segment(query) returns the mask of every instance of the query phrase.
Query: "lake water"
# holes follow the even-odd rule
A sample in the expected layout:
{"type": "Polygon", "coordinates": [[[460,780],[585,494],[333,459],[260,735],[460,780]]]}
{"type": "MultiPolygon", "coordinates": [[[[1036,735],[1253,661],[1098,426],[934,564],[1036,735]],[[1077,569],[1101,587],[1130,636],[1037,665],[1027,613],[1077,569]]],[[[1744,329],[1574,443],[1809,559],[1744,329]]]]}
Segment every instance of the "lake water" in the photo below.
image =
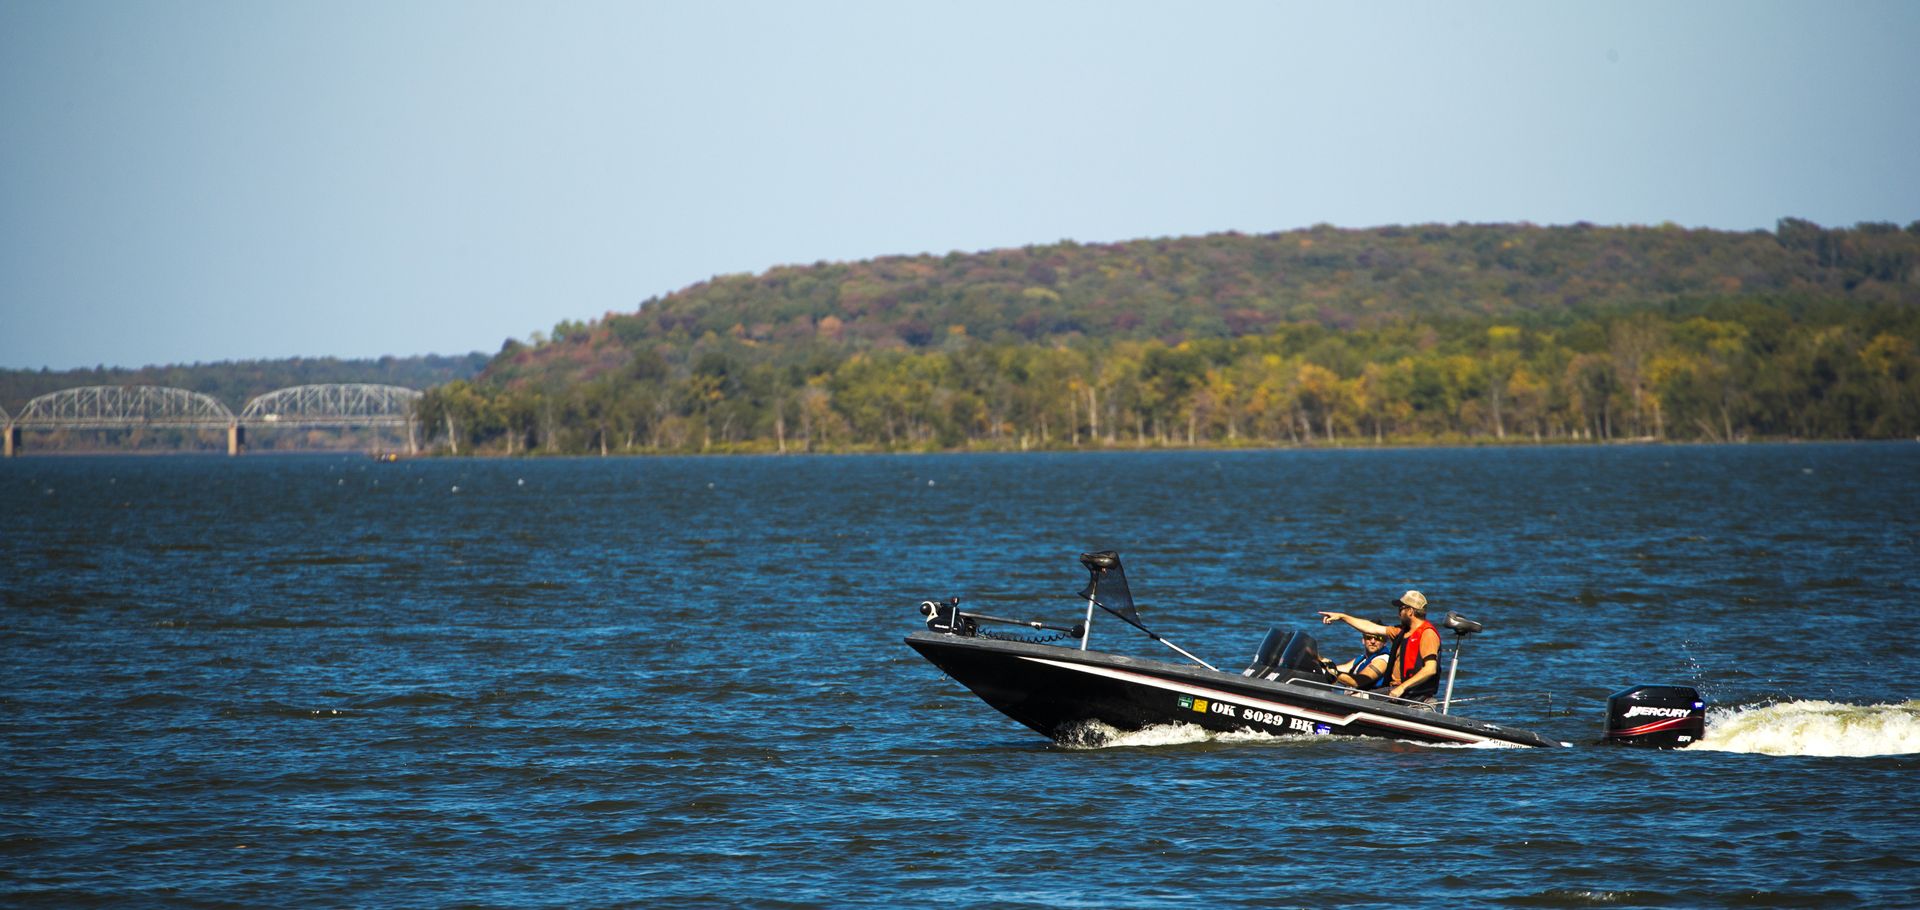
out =
{"type": "MultiPolygon", "coordinates": [[[[0,464],[0,794],[0,903],[18,906],[757,906],[1223,907],[1460,905],[1911,906],[1919,902],[1920,659],[1906,637],[1920,590],[1920,444],[502,461],[280,457],[24,458],[0,464]],[[1317,609],[1383,617],[1407,587],[1488,625],[1462,656],[1458,712],[1536,729],[1577,746],[1558,750],[1440,748],[1333,738],[1213,737],[1161,729],[1098,750],[1054,747],[997,713],[907,649],[921,599],[956,596],[978,611],[1071,623],[1081,615],[1079,552],[1120,550],[1144,618],[1170,640],[1223,667],[1241,667],[1270,625],[1312,627],[1329,653],[1348,657],[1356,637],[1313,625],[1317,609]],[[1696,684],[1712,704],[1707,742],[1676,753],[1596,747],[1607,693],[1637,682],[1696,684]]],[[[1112,620],[1094,622],[1096,648],[1181,659],[1112,620]]]]}

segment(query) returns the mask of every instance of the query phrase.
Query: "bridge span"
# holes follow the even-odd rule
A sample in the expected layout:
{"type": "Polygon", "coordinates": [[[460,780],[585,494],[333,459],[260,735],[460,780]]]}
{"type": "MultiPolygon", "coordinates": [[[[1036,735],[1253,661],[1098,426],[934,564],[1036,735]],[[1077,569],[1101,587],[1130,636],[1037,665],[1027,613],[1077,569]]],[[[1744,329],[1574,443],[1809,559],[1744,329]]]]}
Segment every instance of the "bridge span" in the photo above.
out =
{"type": "Polygon", "coordinates": [[[183,389],[157,386],[94,386],[65,389],[34,398],[15,416],[0,409],[0,418],[5,424],[4,455],[11,458],[21,451],[24,431],[161,428],[226,430],[228,455],[241,454],[249,428],[405,428],[409,453],[417,452],[417,427],[413,408],[424,393],[414,389],[378,384],[314,384],[273,390],[249,400],[237,415],[212,396],[183,389]]]}

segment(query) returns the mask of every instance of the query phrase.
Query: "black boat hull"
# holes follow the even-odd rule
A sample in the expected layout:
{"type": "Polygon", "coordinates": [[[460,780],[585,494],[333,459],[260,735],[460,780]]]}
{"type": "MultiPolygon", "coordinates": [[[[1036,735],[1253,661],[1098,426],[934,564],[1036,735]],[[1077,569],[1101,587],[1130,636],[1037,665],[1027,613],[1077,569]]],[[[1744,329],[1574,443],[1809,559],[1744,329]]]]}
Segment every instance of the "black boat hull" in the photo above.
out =
{"type": "Polygon", "coordinates": [[[1312,683],[1304,674],[1284,673],[1278,680],[1264,680],[1202,668],[1061,647],[934,632],[916,632],[906,639],[907,644],[1003,714],[1058,742],[1080,742],[1099,735],[1099,724],[1127,733],[1161,725],[1189,724],[1213,731],[1366,736],[1416,742],[1470,745],[1501,743],[1519,746],[1566,745],[1531,732],[1376,699],[1366,699],[1312,683]]]}

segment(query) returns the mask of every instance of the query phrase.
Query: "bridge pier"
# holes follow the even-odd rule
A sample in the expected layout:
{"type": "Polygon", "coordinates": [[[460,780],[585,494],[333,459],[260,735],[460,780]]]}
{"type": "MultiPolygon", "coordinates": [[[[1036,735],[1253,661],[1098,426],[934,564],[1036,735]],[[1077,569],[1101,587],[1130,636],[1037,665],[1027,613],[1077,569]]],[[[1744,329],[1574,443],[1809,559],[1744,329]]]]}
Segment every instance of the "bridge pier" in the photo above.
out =
{"type": "Polygon", "coordinates": [[[5,427],[4,438],[4,458],[16,457],[19,453],[21,446],[21,429],[16,425],[10,423],[5,427]]]}
{"type": "Polygon", "coordinates": [[[237,421],[228,424],[227,441],[227,455],[232,456],[239,456],[245,445],[245,434],[244,429],[237,421]]]}

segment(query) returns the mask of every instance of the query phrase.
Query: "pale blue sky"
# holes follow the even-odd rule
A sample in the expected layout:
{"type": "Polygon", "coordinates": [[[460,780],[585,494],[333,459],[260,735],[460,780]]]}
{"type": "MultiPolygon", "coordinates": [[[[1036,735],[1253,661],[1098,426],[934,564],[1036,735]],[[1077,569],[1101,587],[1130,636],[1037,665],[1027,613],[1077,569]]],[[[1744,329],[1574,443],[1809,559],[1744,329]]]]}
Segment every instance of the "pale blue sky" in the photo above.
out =
{"type": "Polygon", "coordinates": [[[1418,222],[1633,223],[1767,230],[1786,214],[1834,225],[1920,218],[1920,2],[1411,3],[803,2],[57,2],[0,0],[0,366],[65,368],[297,356],[486,352],[564,319],[594,318],[712,276],[794,263],[1044,243],[1418,222]]]}

